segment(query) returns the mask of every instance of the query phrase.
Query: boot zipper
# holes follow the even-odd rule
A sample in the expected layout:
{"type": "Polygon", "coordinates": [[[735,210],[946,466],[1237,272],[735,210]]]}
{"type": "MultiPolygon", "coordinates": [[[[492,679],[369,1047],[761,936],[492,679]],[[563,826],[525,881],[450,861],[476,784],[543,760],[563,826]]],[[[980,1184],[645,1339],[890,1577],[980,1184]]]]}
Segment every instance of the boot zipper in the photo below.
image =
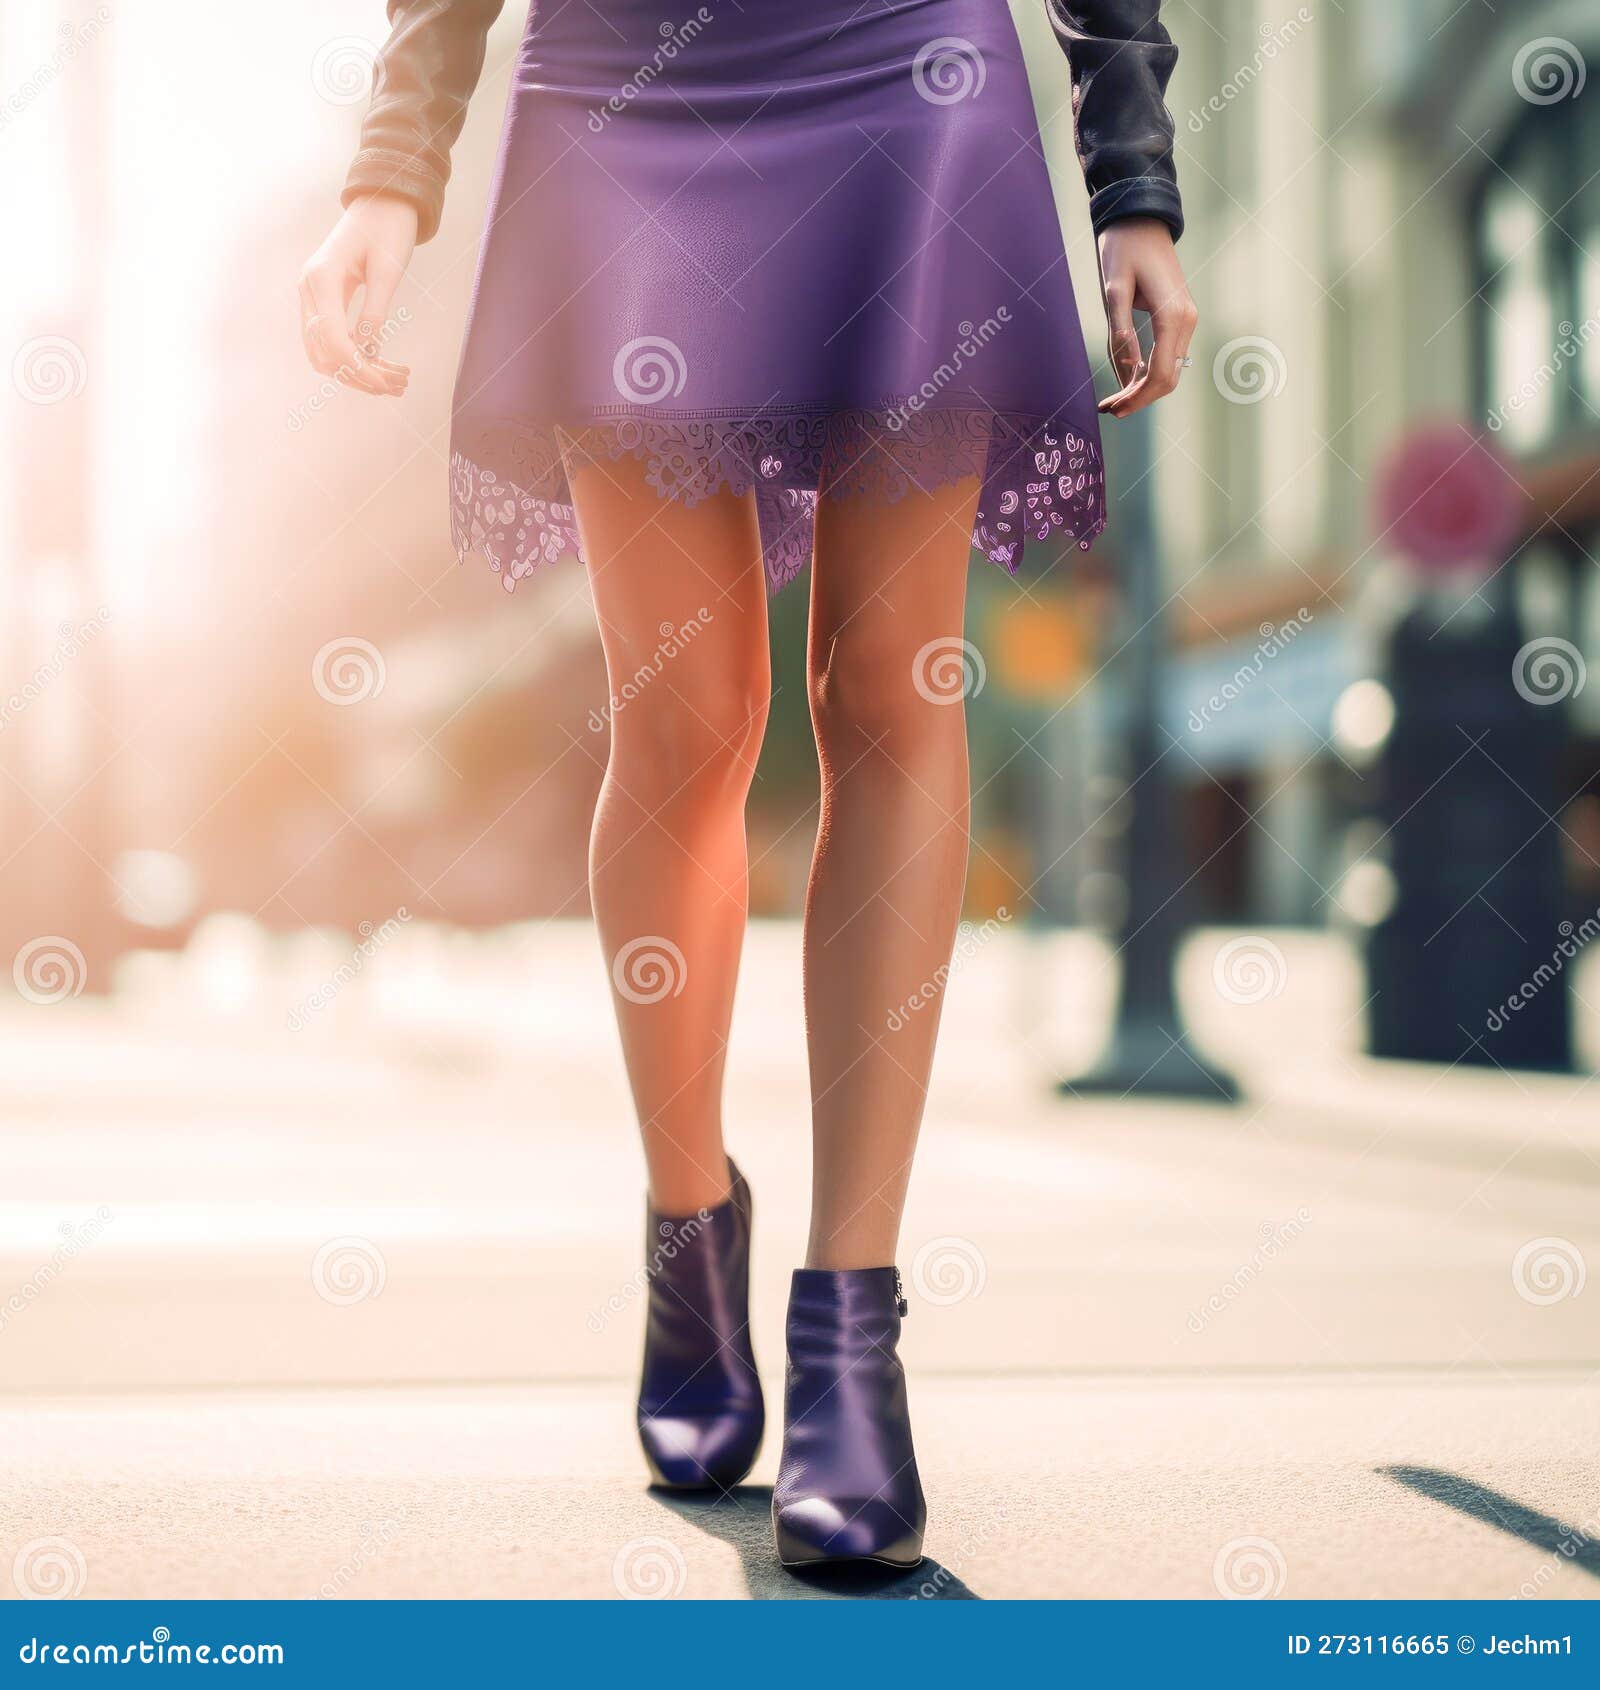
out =
{"type": "Polygon", "coordinates": [[[898,1313],[903,1318],[907,1317],[909,1312],[909,1306],[904,1293],[903,1283],[899,1269],[896,1266],[893,1270],[894,1278],[894,1290],[898,1313]]]}

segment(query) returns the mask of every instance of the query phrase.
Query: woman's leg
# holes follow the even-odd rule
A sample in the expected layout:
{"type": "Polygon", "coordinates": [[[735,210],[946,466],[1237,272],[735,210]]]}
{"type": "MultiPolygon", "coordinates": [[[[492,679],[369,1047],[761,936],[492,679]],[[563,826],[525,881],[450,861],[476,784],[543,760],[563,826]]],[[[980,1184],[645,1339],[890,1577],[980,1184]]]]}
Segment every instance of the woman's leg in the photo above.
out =
{"type": "Polygon", "coordinates": [[[591,901],[611,975],[616,1014],[646,1155],[652,1209],[680,1217],[723,1202],[731,1187],[722,1141],[721,1106],[725,1053],[747,908],[745,804],[766,719],[770,688],[765,589],[754,501],[723,493],[692,507],[662,498],[646,484],[643,465],[627,458],[573,467],[572,492],[590,572],[611,687],[610,754],[593,825],[590,860],[591,901]]]}
{"type": "Polygon", "coordinates": [[[813,1109],[813,1192],[808,1267],[840,1270],[892,1264],[937,1031],[945,975],[958,924],[968,851],[968,770],[960,646],[977,479],[889,502],[858,495],[822,499],[819,505],[809,641],[811,703],[822,775],[822,812],[805,913],[805,982],[813,1109]]]}

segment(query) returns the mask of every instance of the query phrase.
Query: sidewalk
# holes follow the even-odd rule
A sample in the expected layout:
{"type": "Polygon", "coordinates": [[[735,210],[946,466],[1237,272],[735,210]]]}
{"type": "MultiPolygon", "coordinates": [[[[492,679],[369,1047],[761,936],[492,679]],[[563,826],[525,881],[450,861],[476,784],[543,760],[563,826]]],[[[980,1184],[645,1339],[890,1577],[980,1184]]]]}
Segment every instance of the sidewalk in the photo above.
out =
{"type": "MultiPolygon", "coordinates": [[[[16,1453],[0,1481],[0,1563],[30,1540],[64,1536],[83,1556],[87,1594],[576,1594],[625,1594],[656,1568],[685,1595],[830,1595],[772,1572],[759,1488],[701,1512],[650,1496],[632,1443],[630,1393],[638,1353],[639,1167],[592,934],[564,925],[469,945],[411,932],[298,1033],[285,1020],[327,957],[186,959],[184,979],[146,980],[135,1010],[80,1002],[0,1019],[9,1173],[0,1193],[0,1284],[46,1283],[0,1330],[0,1435],[16,1453]]],[[[1339,1028],[1338,959],[1293,955],[1274,1033],[1184,985],[1192,1019],[1220,1055],[1256,1054],[1241,1109],[1057,1099],[1046,1081],[1091,1052],[1109,988],[1092,947],[1000,934],[956,975],[902,1251],[912,1308],[905,1341],[941,1594],[1215,1596],[1261,1569],[1275,1591],[1306,1595],[1600,1594],[1600,1322],[1575,1284],[1600,1257],[1600,1214],[1591,1184],[1549,1174],[1552,1152],[1587,1165],[1600,1099],[1583,1081],[1377,1068],[1332,1041],[1293,1044],[1286,1027],[1339,1028]],[[1458,1154],[1450,1116],[1495,1128],[1458,1154]]],[[[758,1197],[755,1333],[770,1397],[779,1397],[784,1287],[803,1245],[807,1150],[795,932],[769,926],[752,935],[730,1069],[729,1130],[758,1197]]],[[[775,1432],[751,1482],[771,1483],[775,1432]]]]}

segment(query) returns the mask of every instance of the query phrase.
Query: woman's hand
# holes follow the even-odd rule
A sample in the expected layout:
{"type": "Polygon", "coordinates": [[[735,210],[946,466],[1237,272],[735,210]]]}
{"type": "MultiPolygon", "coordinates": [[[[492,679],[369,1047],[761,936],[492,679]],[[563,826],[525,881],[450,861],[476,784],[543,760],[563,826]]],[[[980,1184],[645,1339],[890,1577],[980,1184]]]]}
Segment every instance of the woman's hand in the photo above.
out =
{"type": "Polygon", "coordinates": [[[1110,355],[1122,388],[1099,404],[1098,410],[1123,419],[1174,390],[1198,320],[1167,224],[1154,217],[1120,219],[1106,226],[1099,237],[1102,288],[1108,324],[1110,355]],[[1154,328],[1154,343],[1148,362],[1144,360],[1133,319],[1135,308],[1150,313],[1154,328]]]}
{"type": "Polygon", "coordinates": [[[385,340],[388,312],[414,249],[418,228],[417,210],[407,201],[391,195],[373,194],[354,201],[304,268],[299,282],[303,338],[310,361],[318,371],[350,387],[378,396],[400,396],[405,392],[410,369],[378,355],[385,340]],[[358,289],[362,291],[361,311],[352,336],[349,310],[358,289]]]}

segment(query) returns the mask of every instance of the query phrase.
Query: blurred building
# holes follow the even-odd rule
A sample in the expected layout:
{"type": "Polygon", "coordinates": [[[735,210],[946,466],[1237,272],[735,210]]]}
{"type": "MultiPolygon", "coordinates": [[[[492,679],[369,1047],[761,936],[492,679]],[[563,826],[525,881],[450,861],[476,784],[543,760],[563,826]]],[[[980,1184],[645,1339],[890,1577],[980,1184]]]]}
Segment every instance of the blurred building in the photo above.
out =
{"type": "MultiPolygon", "coordinates": [[[[1351,0],[1339,7],[1229,0],[1171,12],[1183,55],[1171,95],[1189,223],[1182,253],[1203,316],[1194,364],[1177,399],[1159,409],[1154,471],[1180,652],[1171,677],[1168,723],[1188,791],[1191,848],[1207,913],[1220,920],[1323,922],[1349,870],[1350,762],[1377,728],[1354,685],[1371,672],[1383,634],[1419,589],[1374,529],[1370,485],[1388,450],[1425,418],[1475,418],[1517,460],[1532,495],[1526,534],[1486,579],[1459,584],[1464,616],[1513,614],[1527,638],[1552,633],[1573,643],[1590,675],[1600,663],[1600,578],[1594,564],[1600,499],[1600,94],[1583,88],[1600,59],[1600,11],[1563,0],[1495,9],[1447,0],[1351,0]]],[[[1600,682],[1579,679],[1565,702],[1572,730],[1563,791],[1577,795],[1563,821],[1572,891],[1595,889],[1600,846],[1600,682]]]]}

